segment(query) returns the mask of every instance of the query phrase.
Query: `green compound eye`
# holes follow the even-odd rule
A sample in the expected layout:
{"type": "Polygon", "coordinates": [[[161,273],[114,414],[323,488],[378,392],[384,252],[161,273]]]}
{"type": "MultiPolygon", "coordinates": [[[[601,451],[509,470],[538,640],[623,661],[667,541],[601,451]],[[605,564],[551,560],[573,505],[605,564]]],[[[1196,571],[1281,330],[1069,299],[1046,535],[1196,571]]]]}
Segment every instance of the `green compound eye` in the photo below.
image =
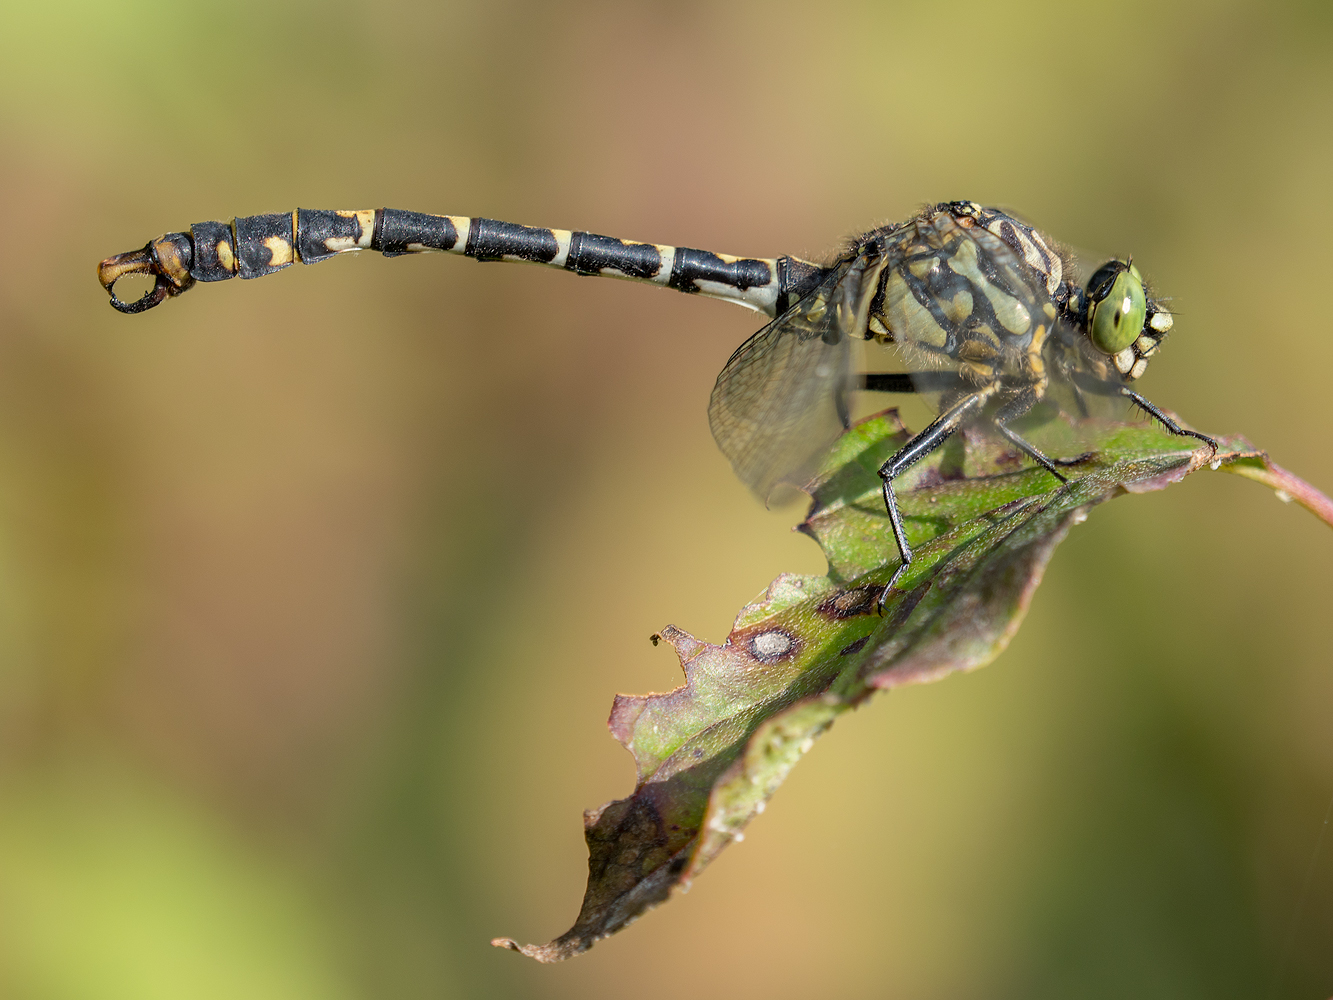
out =
{"type": "Polygon", "coordinates": [[[1135,267],[1120,265],[1119,272],[1100,297],[1096,297],[1090,316],[1090,336],[1096,348],[1109,355],[1114,355],[1129,347],[1143,331],[1146,317],[1146,297],[1141,277],[1135,267]]]}

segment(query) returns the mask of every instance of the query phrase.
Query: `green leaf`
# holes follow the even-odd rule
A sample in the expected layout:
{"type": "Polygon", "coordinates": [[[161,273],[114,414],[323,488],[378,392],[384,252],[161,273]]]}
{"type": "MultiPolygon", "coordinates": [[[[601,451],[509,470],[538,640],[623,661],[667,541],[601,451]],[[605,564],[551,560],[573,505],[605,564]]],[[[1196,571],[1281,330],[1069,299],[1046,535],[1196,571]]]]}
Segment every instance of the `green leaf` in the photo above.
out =
{"type": "Polygon", "coordinates": [[[1161,489],[1202,468],[1220,468],[1260,480],[1310,508],[1333,526],[1333,502],[1269,460],[1241,437],[1219,439],[1219,452],[1151,426],[1067,421],[1046,412],[1017,426],[1048,455],[1079,455],[1063,485],[989,434],[967,431],[894,482],[915,560],[879,614],[877,601],[899,560],[882,500],[877,470],[910,436],[891,409],[857,424],[839,439],[812,491],[813,505],[801,528],[819,543],[830,564],[826,577],[781,575],[758,601],[743,608],[723,645],[710,645],[670,625],[655,637],[673,645],[685,673],[685,685],[665,694],[617,697],[608,723],[613,734],[634,756],[639,777],[633,795],[584,814],[590,876],[581,911],[573,928],[547,945],[520,945],[504,937],[491,942],[545,962],[561,961],[586,950],[691,882],[759,814],[792,767],[834,720],[880,689],[928,681],[990,663],[1014,635],[1056,544],[1095,506],[1118,495],[1161,489]]]}

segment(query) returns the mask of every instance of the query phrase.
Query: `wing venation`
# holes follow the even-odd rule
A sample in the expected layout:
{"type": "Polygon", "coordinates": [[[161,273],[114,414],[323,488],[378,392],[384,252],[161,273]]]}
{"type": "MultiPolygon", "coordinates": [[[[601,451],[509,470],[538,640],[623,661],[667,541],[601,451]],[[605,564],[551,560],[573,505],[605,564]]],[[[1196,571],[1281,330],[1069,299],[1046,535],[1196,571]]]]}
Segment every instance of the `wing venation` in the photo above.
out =
{"type": "Polygon", "coordinates": [[[870,300],[882,262],[873,255],[865,254],[835,265],[817,287],[740,346],[720,373],[710,400],[709,415],[713,436],[740,478],[766,502],[778,485],[805,486],[817,463],[848,423],[847,394],[854,384],[851,370],[851,337],[863,337],[870,300]]]}

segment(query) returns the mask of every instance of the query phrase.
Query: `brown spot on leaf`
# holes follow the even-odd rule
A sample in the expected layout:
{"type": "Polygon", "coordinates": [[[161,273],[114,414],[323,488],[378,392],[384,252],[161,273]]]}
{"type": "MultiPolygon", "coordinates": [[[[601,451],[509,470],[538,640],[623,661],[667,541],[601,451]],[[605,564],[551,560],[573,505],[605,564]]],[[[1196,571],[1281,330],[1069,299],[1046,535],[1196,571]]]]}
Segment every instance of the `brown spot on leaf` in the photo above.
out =
{"type": "Polygon", "coordinates": [[[867,635],[857,640],[840,650],[839,655],[844,656],[855,654],[865,647],[870,637],[867,635]]]}
{"type": "Polygon", "coordinates": [[[817,611],[821,614],[837,619],[844,619],[874,613],[877,609],[877,602],[882,588],[874,585],[867,585],[842,591],[818,605],[817,611]]]}

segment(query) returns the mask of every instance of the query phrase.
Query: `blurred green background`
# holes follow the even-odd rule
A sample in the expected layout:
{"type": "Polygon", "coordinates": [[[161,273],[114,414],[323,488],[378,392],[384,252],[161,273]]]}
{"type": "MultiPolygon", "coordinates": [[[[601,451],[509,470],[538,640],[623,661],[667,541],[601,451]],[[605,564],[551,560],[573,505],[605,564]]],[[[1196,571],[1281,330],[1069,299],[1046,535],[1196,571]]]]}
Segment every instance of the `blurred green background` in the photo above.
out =
{"type": "Polygon", "coordinates": [[[753,255],[826,254],[846,236],[944,198],[1011,206],[1068,243],[1134,256],[1179,312],[1176,332],[1142,384],[1147,396],[1210,432],[1243,432],[1317,486],[1333,490],[1330,401],[1333,260],[1333,16],[1327,3],[1094,4],[656,3],[9,3],[0,14],[0,198],[6,230],[0,268],[0,996],[22,998],[669,997],[1326,997],[1333,992],[1333,841],[1305,879],[1333,788],[1333,532],[1253,483],[1216,474],[1102,507],[1061,546],[1012,648],[985,671],[881,698],[834,728],[738,845],[686,895],[568,965],[545,968],[486,946],[493,934],[544,942],[573,921],[586,873],[579,811],[630,792],[631,760],[603,728],[614,692],[670,689],[680,677],[672,652],[646,638],[668,622],[720,642],[736,610],[781,571],[822,572],[817,547],[789,531],[800,509],[766,513],[733,478],[709,437],[704,410],[716,371],[758,321],[744,310],[648,288],[441,257],[344,259],[258,281],[206,286],[139,318],[113,313],[93,277],[97,260],[196,221],[301,207],[389,207],[493,217],[753,255]]]}

